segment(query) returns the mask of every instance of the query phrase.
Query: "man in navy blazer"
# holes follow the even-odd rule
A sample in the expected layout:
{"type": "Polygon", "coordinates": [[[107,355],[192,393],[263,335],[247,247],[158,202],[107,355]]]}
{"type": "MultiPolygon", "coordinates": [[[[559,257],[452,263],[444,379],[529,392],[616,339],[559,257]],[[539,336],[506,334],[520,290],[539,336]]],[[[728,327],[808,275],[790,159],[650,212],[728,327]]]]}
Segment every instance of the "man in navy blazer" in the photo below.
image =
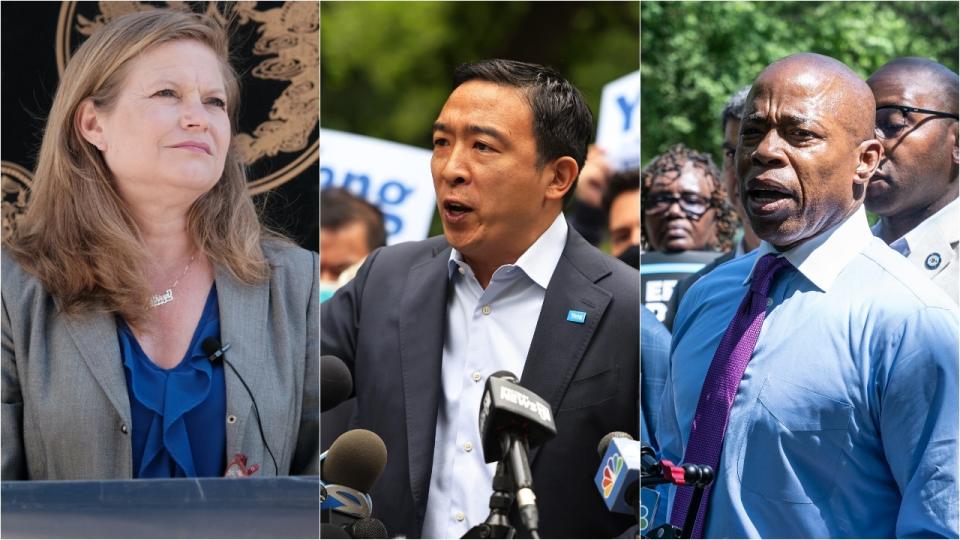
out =
{"type": "MultiPolygon", "coordinates": [[[[514,61],[488,60],[458,67],[453,90],[434,124],[431,168],[445,236],[387,247],[373,252],[352,281],[321,307],[321,353],[341,357],[353,372],[357,401],[356,426],[380,434],[389,450],[386,468],[372,492],[374,515],[385,523],[390,533],[416,537],[458,537],[487,517],[493,465],[484,463],[477,425],[481,394],[488,375],[504,368],[519,375],[521,384],[551,404],[558,436],[529,452],[542,537],[615,537],[636,522],[628,516],[608,512],[593,480],[598,467],[597,443],[610,431],[625,431],[639,438],[639,277],[637,271],[597,250],[566,225],[561,212],[583,164],[593,119],[579,92],[552,69],[514,61]]],[[[526,534],[515,511],[510,518],[520,537],[526,534]]]]}

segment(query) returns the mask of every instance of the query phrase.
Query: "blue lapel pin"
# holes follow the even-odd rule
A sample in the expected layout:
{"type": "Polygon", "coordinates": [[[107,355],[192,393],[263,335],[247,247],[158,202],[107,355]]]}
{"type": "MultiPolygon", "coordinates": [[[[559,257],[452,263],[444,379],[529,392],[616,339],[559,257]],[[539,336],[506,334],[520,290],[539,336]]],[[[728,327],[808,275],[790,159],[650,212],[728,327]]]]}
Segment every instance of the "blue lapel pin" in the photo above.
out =
{"type": "Polygon", "coordinates": [[[586,319],[586,312],[574,310],[569,310],[566,319],[567,321],[579,324],[584,324],[586,319]]]}

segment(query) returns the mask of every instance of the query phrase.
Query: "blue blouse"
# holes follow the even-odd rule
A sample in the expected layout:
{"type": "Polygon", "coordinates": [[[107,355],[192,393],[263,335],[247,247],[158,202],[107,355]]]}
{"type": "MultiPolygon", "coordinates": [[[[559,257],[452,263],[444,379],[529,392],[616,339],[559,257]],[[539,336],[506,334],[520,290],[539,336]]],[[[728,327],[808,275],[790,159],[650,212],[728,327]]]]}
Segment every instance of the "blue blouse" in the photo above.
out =
{"type": "Polygon", "coordinates": [[[132,414],[132,441],[134,478],[153,478],[223,476],[226,464],[225,454],[226,440],[225,426],[226,402],[223,364],[212,365],[200,346],[207,337],[220,337],[220,322],[215,284],[210,291],[203,312],[184,359],[172,369],[163,369],[155,365],[144,352],[130,328],[122,318],[117,317],[118,335],[132,414]]]}

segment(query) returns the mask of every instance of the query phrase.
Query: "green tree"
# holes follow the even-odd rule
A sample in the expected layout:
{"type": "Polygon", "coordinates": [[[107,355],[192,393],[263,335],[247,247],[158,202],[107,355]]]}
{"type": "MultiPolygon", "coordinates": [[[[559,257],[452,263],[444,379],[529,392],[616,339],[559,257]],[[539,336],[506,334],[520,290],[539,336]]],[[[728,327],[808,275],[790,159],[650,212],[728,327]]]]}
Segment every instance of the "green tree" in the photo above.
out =
{"type": "Polygon", "coordinates": [[[666,2],[644,1],[641,6],[642,80],[641,100],[642,136],[641,159],[645,163],[677,142],[712,153],[718,161],[721,157],[720,114],[727,99],[739,88],[750,83],[767,64],[790,54],[807,51],[828,55],[841,60],[864,78],[889,60],[902,56],[930,57],[956,71],[958,52],[958,3],[952,2],[666,2]]]}

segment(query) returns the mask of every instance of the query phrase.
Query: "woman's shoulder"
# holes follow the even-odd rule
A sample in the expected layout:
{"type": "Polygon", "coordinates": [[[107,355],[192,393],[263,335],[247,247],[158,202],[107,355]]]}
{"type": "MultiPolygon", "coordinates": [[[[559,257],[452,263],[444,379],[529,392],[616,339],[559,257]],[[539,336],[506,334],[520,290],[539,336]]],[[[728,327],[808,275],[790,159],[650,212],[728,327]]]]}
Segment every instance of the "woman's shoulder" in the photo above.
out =
{"type": "Polygon", "coordinates": [[[300,247],[288,240],[269,238],[261,241],[261,248],[276,279],[278,273],[289,279],[303,279],[312,281],[319,272],[319,262],[317,253],[300,247]]]}
{"type": "Polygon", "coordinates": [[[5,304],[12,302],[16,299],[24,299],[37,294],[43,294],[43,286],[38,278],[25,270],[21,264],[12,256],[9,249],[2,249],[0,253],[1,264],[0,271],[2,278],[2,293],[5,304]]]}

